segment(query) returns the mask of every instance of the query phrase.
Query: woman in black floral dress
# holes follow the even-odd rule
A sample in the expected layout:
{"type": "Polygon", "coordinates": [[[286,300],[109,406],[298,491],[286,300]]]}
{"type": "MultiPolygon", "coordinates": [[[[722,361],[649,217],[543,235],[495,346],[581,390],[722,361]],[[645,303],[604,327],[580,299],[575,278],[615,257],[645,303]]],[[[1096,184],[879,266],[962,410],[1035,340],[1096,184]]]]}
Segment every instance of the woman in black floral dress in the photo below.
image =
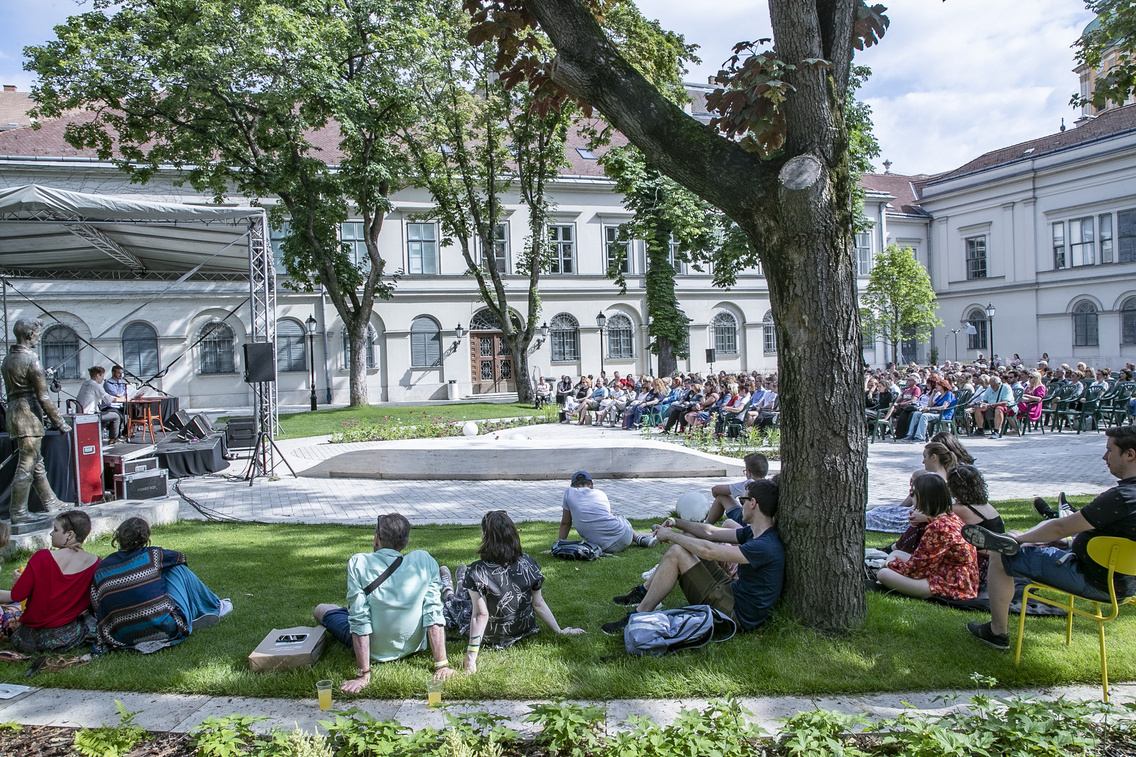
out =
{"type": "Polygon", "coordinates": [[[478,553],[481,559],[468,566],[458,566],[459,591],[443,597],[447,626],[469,636],[464,668],[467,673],[475,673],[479,649],[484,645],[500,648],[506,648],[539,631],[537,616],[556,634],[584,634],[582,628],[561,628],[541,595],[544,577],[535,560],[522,551],[516,526],[504,510],[488,511],[482,519],[482,540],[478,553]]]}

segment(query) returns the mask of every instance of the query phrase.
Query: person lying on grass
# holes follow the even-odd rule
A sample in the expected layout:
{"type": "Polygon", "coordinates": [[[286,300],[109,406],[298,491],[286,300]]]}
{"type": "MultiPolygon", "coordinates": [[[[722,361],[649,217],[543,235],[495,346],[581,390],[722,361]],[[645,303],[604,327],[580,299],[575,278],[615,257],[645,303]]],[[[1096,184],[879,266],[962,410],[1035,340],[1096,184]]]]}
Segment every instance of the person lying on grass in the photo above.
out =
{"type": "Polygon", "coordinates": [[[118,550],[102,560],[95,572],[91,589],[92,602],[96,609],[97,625],[95,649],[97,653],[126,649],[149,653],[182,642],[192,631],[212,626],[232,610],[231,600],[218,598],[188,567],[184,553],[150,546],[150,526],[143,518],[131,517],[119,525],[111,542],[118,550]]]}
{"type": "Polygon", "coordinates": [[[0,636],[7,636],[17,651],[26,654],[69,650],[93,638],[96,623],[90,613],[92,580],[100,561],[98,557],[85,551],[82,544],[91,531],[90,517],[82,511],[70,510],[55,517],[50,537],[53,548],[36,551],[20,573],[11,591],[0,591],[0,605],[16,604],[4,610],[0,636]]]}
{"type": "MultiPolygon", "coordinates": [[[[634,612],[647,612],[655,609],[678,583],[689,604],[706,604],[728,615],[744,630],[752,630],[767,620],[782,590],[784,580],[785,556],[775,523],[779,499],[779,485],[770,479],[750,482],[741,500],[743,526],[739,528],[720,528],[708,524],[669,519],[655,528],[654,532],[659,541],[671,544],[650,579],[627,594],[613,599],[617,604],[636,605],[634,612]],[[718,561],[738,564],[738,578],[733,582],[718,561]]],[[[609,635],[621,634],[632,613],[622,619],[602,625],[602,630],[609,635]]]]}
{"type": "Polygon", "coordinates": [[[341,690],[357,694],[370,683],[371,661],[384,662],[400,659],[429,647],[434,658],[434,680],[445,680],[455,672],[448,665],[438,562],[425,550],[415,550],[402,555],[408,544],[410,524],[400,513],[378,515],[372,553],[358,553],[350,558],[347,568],[347,607],[322,603],[313,610],[314,617],[334,638],[353,649],[356,661],[356,677],[343,683],[341,690]]]}
{"type": "Polygon", "coordinates": [[[465,673],[476,673],[479,649],[487,645],[501,650],[539,632],[537,616],[555,633],[572,635],[586,633],[580,628],[560,627],[540,592],[545,578],[535,560],[523,552],[516,526],[503,509],[486,512],[481,522],[482,538],[478,553],[481,558],[467,567],[462,565],[457,568],[458,585],[456,593],[448,583],[449,571],[442,567],[443,599],[447,626],[469,637],[464,666],[465,673]]]}
{"type": "Polygon", "coordinates": [[[891,553],[892,558],[876,577],[879,582],[893,591],[919,598],[938,597],[955,600],[974,599],[978,594],[979,580],[976,550],[962,538],[963,521],[953,512],[950,492],[946,481],[936,475],[924,475],[915,480],[912,490],[914,510],[929,519],[914,554],[910,554],[897,550],[891,553]]]}

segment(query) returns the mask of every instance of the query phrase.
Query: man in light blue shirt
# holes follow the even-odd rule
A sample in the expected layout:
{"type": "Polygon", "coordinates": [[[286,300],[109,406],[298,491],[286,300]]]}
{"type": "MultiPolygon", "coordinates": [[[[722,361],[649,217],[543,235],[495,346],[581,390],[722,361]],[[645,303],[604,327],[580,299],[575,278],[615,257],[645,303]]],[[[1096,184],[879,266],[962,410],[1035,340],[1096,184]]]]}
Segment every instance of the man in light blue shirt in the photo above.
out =
{"type": "Polygon", "coordinates": [[[971,407],[971,411],[975,426],[972,436],[983,436],[984,423],[990,424],[992,440],[999,437],[1006,411],[1012,400],[1013,395],[1009,386],[1003,383],[997,374],[993,374],[981,402],[971,407]]]}
{"type": "Polygon", "coordinates": [[[401,554],[408,544],[409,523],[403,515],[395,514],[379,515],[373,545],[373,553],[358,553],[349,560],[347,571],[347,607],[320,603],[313,612],[316,619],[332,636],[353,649],[357,666],[355,679],[346,681],[340,688],[356,694],[369,684],[371,661],[385,662],[399,659],[429,647],[434,659],[434,679],[443,681],[455,672],[448,665],[444,634],[445,622],[442,609],[439,567],[435,559],[422,549],[401,554]]]}

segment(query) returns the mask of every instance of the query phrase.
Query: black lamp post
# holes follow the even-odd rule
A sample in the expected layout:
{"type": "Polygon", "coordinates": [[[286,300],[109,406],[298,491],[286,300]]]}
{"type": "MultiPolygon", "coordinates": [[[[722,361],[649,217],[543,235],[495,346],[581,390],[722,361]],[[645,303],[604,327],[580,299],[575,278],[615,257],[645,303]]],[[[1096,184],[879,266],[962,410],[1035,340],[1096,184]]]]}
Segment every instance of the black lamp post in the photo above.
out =
{"type": "Polygon", "coordinates": [[[991,355],[990,364],[993,365],[994,354],[993,339],[993,320],[996,314],[996,307],[991,303],[986,306],[985,311],[988,319],[989,339],[989,350],[991,355]]]}
{"type": "Polygon", "coordinates": [[[596,317],[596,322],[599,329],[600,343],[601,375],[604,375],[604,352],[603,337],[607,319],[604,313],[601,310],[596,317]]]}
{"type": "Polygon", "coordinates": [[[314,360],[314,341],[316,330],[317,322],[314,316],[310,315],[306,320],[307,333],[309,340],[310,370],[310,384],[311,388],[310,399],[310,409],[314,412],[317,408],[316,385],[315,365],[314,360]]]}

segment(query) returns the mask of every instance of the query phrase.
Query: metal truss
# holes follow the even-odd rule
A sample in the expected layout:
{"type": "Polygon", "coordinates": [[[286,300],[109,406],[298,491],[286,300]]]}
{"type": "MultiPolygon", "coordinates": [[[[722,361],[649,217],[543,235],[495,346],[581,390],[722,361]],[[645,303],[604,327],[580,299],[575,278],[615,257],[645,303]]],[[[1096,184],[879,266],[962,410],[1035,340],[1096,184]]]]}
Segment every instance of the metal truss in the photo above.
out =
{"type": "MultiPolygon", "coordinates": [[[[254,343],[269,343],[275,351],[276,340],[276,306],[275,267],[269,242],[266,217],[262,215],[249,221],[249,269],[251,325],[250,341],[254,343]]],[[[279,432],[276,361],[272,360],[273,381],[251,383],[259,430],[267,439],[254,452],[252,475],[273,476],[276,467],[274,439],[279,432]]]]}
{"type": "Polygon", "coordinates": [[[67,224],[68,230],[73,234],[83,239],[100,251],[135,272],[145,272],[145,265],[134,255],[112,239],[108,237],[95,227],[82,223],[67,224]]]}

